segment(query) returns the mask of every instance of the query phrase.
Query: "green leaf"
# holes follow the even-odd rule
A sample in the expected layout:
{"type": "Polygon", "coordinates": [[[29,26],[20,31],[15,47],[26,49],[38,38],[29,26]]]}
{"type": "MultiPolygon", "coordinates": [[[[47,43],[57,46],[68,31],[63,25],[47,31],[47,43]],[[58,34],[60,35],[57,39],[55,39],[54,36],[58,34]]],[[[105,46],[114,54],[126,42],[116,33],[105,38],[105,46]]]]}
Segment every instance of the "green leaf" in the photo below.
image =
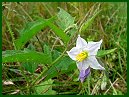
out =
{"type": "Polygon", "coordinates": [[[71,28],[66,31],[67,35],[71,36],[70,37],[70,38],[74,36],[72,35],[76,35],[74,34],[78,31],[76,27],[72,28],[71,28]]]}
{"type": "Polygon", "coordinates": [[[61,54],[62,53],[56,50],[53,50],[52,55],[52,57],[53,61],[57,59],[55,58],[58,58],[61,54]]]}
{"type": "Polygon", "coordinates": [[[49,64],[50,62],[50,56],[47,54],[42,53],[34,51],[27,50],[21,51],[23,50],[9,50],[7,51],[3,51],[2,54],[2,61],[3,63],[8,62],[32,62],[36,63],[49,64]]]}
{"type": "Polygon", "coordinates": [[[44,45],[44,53],[47,54],[51,54],[51,51],[49,46],[45,44],[44,45]]]}
{"type": "Polygon", "coordinates": [[[34,51],[36,50],[35,45],[34,47],[33,43],[30,43],[27,47],[27,49],[34,51]]]}
{"type": "Polygon", "coordinates": [[[58,37],[60,37],[66,44],[68,42],[70,38],[69,37],[63,30],[59,28],[54,24],[52,22],[48,21],[47,24],[54,32],[58,37]]]}
{"type": "Polygon", "coordinates": [[[23,48],[26,43],[35,35],[42,29],[46,27],[47,25],[47,21],[51,21],[51,22],[55,19],[51,18],[47,20],[43,19],[40,19],[36,21],[28,23],[24,29],[20,32],[20,37],[15,41],[16,47],[18,50],[23,48]]]}
{"type": "MultiPolygon", "coordinates": [[[[75,62],[72,60],[67,56],[66,56],[62,58],[61,58],[58,62],[53,65],[52,64],[52,68],[51,66],[48,71],[44,73],[44,76],[47,75],[45,79],[46,80],[47,80],[56,76],[59,75],[60,72],[62,74],[68,72],[75,69],[76,67],[75,62]]],[[[58,57],[59,56],[59,52],[55,51],[54,53],[56,53],[52,55],[55,55],[52,57],[56,57],[54,56],[58,57]]]]}
{"type": "Polygon", "coordinates": [[[53,81],[54,80],[50,79],[46,81],[41,83],[37,86],[35,88],[37,94],[40,95],[56,95],[56,91],[52,90],[52,87],[53,81]]]}
{"type": "Polygon", "coordinates": [[[58,14],[57,15],[58,19],[57,22],[56,22],[59,27],[64,31],[74,25],[74,21],[75,19],[67,12],[61,8],[59,8],[60,10],[58,14]]]}
{"type": "Polygon", "coordinates": [[[97,53],[97,57],[101,57],[111,53],[115,51],[117,48],[113,48],[115,49],[105,50],[99,50],[97,53]]]}
{"type": "Polygon", "coordinates": [[[30,62],[26,62],[21,65],[25,68],[25,69],[31,73],[34,73],[37,67],[38,67],[38,63],[30,62]]]}
{"type": "MultiPolygon", "coordinates": [[[[62,58],[58,61],[58,62],[53,65],[47,70],[43,73],[43,76],[46,78],[42,81],[45,81],[54,77],[60,74],[61,72],[61,74],[74,70],[76,67],[75,62],[72,60],[67,56],[62,58]]],[[[61,53],[55,50],[54,51],[53,55],[52,53],[53,57],[51,57],[55,60],[58,56],[59,57],[60,54],[61,53]]]]}
{"type": "Polygon", "coordinates": [[[50,62],[52,62],[52,57],[51,50],[49,46],[45,44],[44,47],[44,54],[48,54],[50,58],[50,62]]]}
{"type": "Polygon", "coordinates": [[[79,32],[82,32],[86,30],[92,23],[95,18],[99,13],[101,11],[99,11],[95,14],[85,22],[82,24],[79,30],[79,32]]]}

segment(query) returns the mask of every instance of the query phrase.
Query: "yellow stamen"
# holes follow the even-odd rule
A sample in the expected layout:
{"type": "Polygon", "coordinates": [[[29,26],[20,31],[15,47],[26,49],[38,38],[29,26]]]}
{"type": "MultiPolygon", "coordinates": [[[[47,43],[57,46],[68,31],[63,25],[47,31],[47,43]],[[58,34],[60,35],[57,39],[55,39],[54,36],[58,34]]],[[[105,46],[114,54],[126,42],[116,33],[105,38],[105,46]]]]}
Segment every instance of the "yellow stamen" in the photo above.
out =
{"type": "Polygon", "coordinates": [[[88,57],[88,52],[87,51],[83,51],[77,55],[76,58],[77,61],[81,62],[88,57]]]}

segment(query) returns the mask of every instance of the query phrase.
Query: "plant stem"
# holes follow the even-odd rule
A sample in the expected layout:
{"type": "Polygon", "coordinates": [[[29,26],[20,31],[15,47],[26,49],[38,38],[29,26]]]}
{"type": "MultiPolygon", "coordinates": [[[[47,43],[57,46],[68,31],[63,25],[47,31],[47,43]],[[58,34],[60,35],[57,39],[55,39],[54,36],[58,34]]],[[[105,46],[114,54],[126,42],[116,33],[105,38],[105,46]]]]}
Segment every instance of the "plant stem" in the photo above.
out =
{"type": "MultiPolygon", "coordinates": [[[[66,47],[62,54],[54,61],[53,61],[49,67],[50,67],[63,57],[63,56],[67,49],[67,47],[66,47]]],[[[44,75],[45,71],[43,72],[33,81],[31,85],[33,86],[36,82],[36,81],[42,77],[44,75]]],[[[47,76],[46,74],[45,78],[47,76]]]]}
{"type": "Polygon", "coordinates": [[[88,95],[92,94],[90,92],[90,73],[87,79],[88,79],[88,95]]]}
{"type": "Polygon", "coordinates": [[[9,22],[5,19],[4,15],[3,17],[7,25],[9,32],[11,36],[13,45],[15,50],[16,50],[16,47],[14,41],[15,41],[14,34],[11,28],[9,22]]]}
{"type": "MultiPolygon", "coordinates": [[[[72,36],[68,41],[66,45],[66,47],[61,55],[50,64],[49,68],[54,64],[60,60],[64,55],[66,51],[69,46],[69,43],[72,38],[72,36]]],[[[45,73],[48,69],[42,72],[41,73],[31,84],[32,87],[37,81],[38,80],[42,77],[45,76],[44,77],[44,78],[48,75],[46,75],[44,76],[44,75],[45,73]]]]}
{"type": "Polygon", "coordinates": [[[42,42],[40,40],[36,34],[36,37],[38,41],[40,46],[41,46],[42,50],[42,53],[44,49],[43,48],[42,42]]]}

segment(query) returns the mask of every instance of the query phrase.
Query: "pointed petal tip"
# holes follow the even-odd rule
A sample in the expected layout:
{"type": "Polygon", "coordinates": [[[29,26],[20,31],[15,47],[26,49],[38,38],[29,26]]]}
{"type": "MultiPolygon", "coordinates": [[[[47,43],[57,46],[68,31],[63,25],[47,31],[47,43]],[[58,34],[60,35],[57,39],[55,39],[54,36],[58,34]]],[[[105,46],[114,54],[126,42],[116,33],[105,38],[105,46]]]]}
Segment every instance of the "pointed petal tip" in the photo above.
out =
{"type": "Polygon", "coordinates": [[[80,80],[82,84],[84,81],[84,80],[80,80]]]}
{"type": "Polygon", "coordinates": [[[104,66],[102,70],[105,70],[104,66]]]}
{"type": "Polygon", "coordinates": [[[86,40],[81,37],[80,36],[79,34],[76,41],[76,47],[79,48],[84,48],[82,47],[87,46],[87,44],[86,40]]]}
{"type": "Polygon", "coordinates": [[[102,43],[103,39],[102,39],[98,42],[102,43]]]}
{"type": "Polygon", "coordinates": [[[100,65],[100,70],[105,70],[105,68],[101,66],[100,65]]]}
{"type": "Polygon", "coordinates": [[[84,81],[84,78],[80,78],[81,83],[85,82],[84,81]]]}
{"type": "Polygon", "coordinates": [[[69,53],[69,51],[66,51],[66,53],[69,53]]]}

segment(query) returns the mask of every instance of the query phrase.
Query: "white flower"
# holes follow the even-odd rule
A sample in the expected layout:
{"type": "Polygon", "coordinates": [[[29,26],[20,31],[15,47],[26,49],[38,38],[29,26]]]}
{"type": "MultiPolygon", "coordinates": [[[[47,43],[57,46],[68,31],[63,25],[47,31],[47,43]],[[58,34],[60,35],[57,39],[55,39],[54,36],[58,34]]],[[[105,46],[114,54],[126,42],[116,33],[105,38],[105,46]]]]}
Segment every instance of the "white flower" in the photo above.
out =
{"type": "Polygon", "coordinates": [[[79,69],[80,73],[80,74],[79,78],[83,76],[83,79],[82,80],[80,79],[82,81],[84,80],[87,75],[87,73],[88,75],[90,71],[89,68],[104,70],[106,69],[100,65],[97,60],[95,56],[97,55],[97,52],[100,48],[100,46],[102,42],[102,40],[101,40],[98,42],[89,42],[87,43],[84,39],[80,37],[80,36],[79,34],[76,42],[76,47],[74,47],[69,51],[67,51],[68,54],[71,59],[76,61],[78,69],[79,69]]]}

